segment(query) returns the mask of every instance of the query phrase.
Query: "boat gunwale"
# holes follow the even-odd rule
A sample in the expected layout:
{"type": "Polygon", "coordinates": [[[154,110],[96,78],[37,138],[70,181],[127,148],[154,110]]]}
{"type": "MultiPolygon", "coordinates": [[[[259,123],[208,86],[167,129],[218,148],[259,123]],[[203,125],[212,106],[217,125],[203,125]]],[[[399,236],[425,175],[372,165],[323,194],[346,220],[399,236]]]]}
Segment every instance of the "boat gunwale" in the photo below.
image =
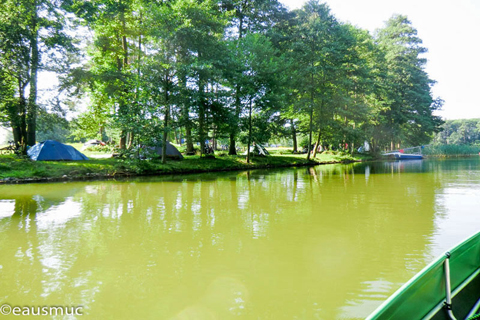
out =
{"type": "MultiPolygon", "coordinates": [[[[480,275],[480,267],[477,269],[467,278],[453,290],[452,295],[452,300],[459,293],[473,280],[479,275],[480,275]]],[[[439,311],[444,307],[444,300],[441,300],[439,304],[438,304],[425,316],[424,316],[422,320],[426,320],[430,319],[439,311]]]]}
{"type": "MultiPolygon", "coordinates": [[[[445,253],[435,259],[421,270],[409,280],[398,289],[386,300],[371,313],[365,320],[372,320],[376,319],[382,315],[383,311],[387,310],[394,301],[398,299],[407,289],[413,285],[427,273],[431,270],[436,268],[440,265],[444,263],[447,258],[445,253]]],[[[454,252],[458,250],[466,245],[478,237],[480,237],[480,231],[470,236],[446,252],[454,252]]],[[[463,283],[471,278],[480,268],[480,266],[472,272],[468,277],[454,288],[455,295],[461,290],[456,290],[465,284],[463,283]]],[[[438,303],[426,315],[421,318],[424,319],[428,319],[427,316],[431,316],[432,311],[438,307],[438,303]]],[[[443,296],[439,303],[442,306],[445,299],[443,296]]]]}

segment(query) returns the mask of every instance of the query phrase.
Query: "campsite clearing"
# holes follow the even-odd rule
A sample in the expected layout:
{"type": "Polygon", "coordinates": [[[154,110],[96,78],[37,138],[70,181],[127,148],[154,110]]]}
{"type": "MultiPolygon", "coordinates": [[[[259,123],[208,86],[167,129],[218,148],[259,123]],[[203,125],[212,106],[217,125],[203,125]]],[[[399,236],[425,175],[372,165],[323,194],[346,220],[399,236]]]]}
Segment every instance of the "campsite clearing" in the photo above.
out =
{"type": "Polygon", "coordinates": [[[280,155],[265,157],[253,157],[251,163],[246,163],[245,156],[223,156],[215,158],[201,158],[197,156],[186,156],[182,161],[169,161],[163,165],[160,160],[154,160],[148,161],[111,158],[93,159],[86,161],[32,161],[18,158],[12,155],[0,155],[0,183],[18,183],[59,180],[73,180],[110,178],[122,176],[178,174],[225,171],[302,166],[312,166],[317,164],[351,162],[363,160],[342,154],[327,154],[318,156],[315,161],[308,161],[305,155],[280,155]]]}

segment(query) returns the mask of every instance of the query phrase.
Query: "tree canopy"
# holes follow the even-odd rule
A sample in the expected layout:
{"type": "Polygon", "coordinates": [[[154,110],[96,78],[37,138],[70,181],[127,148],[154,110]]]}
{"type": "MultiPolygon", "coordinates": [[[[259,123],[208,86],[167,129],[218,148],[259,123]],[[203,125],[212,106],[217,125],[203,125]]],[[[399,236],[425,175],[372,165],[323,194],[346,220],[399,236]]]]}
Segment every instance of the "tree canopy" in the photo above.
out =
{"type": "MultiPolygon", "coordinates": [[[[374,34],[337,20],[327,5],[315,0],[308,1],[301,9],[289,11],[276,0],[253,1],[249,0],[171,0],[167,1],[131,0],[110,1],[104,0],[22,0],[18,1],[2,0],[0,12],[0,121],[12,127],[16,143],[24,146],[35,143],[36,118],[56,120],[61,112],[48,117],[49,108],[42,108],[36,103],[38,71],[67,63],[73,51],[86,55],[82,62],[71,67],[68,75],[63,77],[62,87],[73,89],[83,97],[88,106],[70,124],[78,138],[97,138],[114,140],[124,150],[137,144],[148,145],[164,144],[169,140],[186,143],[188,152],[193,152],[195,141],[203,155],[220,140],[229,145],[229,154],[236,154],[236,144],[241,142],[249,146],[254,142],[263,143],[276,136],[291,139],[296,150],[298,136],[307,137],[307,150],[318,150],[315,146],[338,147],[352,150],[368,141],[376,148],[387,148],[396,145],[415,145],[428,143],[443,122],[432,113],[443,104],[431,91],[434,82],[425,71],[426,58],[422,55],[427,51],[408,18],[400,15],[393,16],[374,34]],[[73,38],[85,38],[87,45],[75,48],[73,38]]],[[[41,125],[42,137],[47,126],[41,125]]]]}

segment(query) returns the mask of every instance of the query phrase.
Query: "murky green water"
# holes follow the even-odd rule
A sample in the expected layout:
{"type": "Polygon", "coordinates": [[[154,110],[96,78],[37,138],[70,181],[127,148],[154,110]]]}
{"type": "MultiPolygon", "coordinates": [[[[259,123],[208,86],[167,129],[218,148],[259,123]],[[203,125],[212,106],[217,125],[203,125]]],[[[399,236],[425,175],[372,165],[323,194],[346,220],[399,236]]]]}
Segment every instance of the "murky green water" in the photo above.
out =
{"type": "Polygon", "coordinates": [[[480,158],[458,160],[395,162],[347,165],[332,165],[306,169],[138,179],[126,181],[16,185],[0,185],[0,303],[15,306],[83,306],[84,319],[362,319],[401,285],[442,252],[480,229],[480,158]]]}

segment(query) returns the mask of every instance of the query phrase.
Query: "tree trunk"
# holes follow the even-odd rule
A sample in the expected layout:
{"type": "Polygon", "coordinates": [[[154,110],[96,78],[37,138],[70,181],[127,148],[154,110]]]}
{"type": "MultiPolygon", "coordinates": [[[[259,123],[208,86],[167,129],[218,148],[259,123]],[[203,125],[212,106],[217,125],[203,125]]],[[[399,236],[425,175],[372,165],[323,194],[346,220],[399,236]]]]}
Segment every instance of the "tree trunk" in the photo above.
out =
{"type": "Polygon", "coordinates": [[[25,98],[25,88],[27,84],[22,84],[19,79],[19,97],[18,102],[13,108],[10,115],[12,127],[12,131],[14,138],[14,142],[16,146],[22,150],[22,152],[26,152],[27,142],[27,130],[26,120],[27,106],[27,102],[25,98]]]}
{"type": "Polygon", "coordinates": [[[250,97],[249,106],[249,128],[248,135],[247,152],[247,156],[246,160],[248,164],[250,161],[250,149],[252,134],[252,100],[250,97]]]}
{"type": "Polygon", "coordinates": [[[18,89],[19,97],[17,102],[11,104],[11,107],[6,109],[8,116],[11,120],[10,121],[15,145],[18,147],[22,144],[23,137],[22,128],[22,114],[24,121],[25,108],[24,103],[22,103],[24,95],[24,90],[21,82],[19,79],[18,84],[18,89]]]}
{"type": "Polygon", "coordinates": [[[18,147],[21,145],[22,136],[21,132],[21,128],[18,126],[12,126],[12,132],[14,140],[15,146],[18,147]]]}
{"type": "Polygon", "coordinates": [[[169,87],[169,80],[167,76],[165,82],[166,83],[165,88],[165,106],[166,108],[164,120],[164,128],[162,146],[162,163],[165,164],[166,162],[167,150],[166,145],[167,147],[168,132],[168,128],[170,115],[169,94],[168,85],[169,87]]]}
{"type": "Polygon", "coordinates": [[[186,146],[186,150],[187,154],[189,153],[193,153],[194,151],[194,149],[192,135],[190,124],[189,123],[185,125],[185,132],[186,146]]]}
{"type": "Polygon", "coordinates": [[[32,37],[30,40],[31,59],[30,76],[30,90],[27,108],[26,121],[27,130],[26,135],[26,143],[29,147],[35,145],[36,141],[36,129],[37,107],[36,103],[37,97],[37,77],[39,62],[38,42],[37,11],[37,3],[38,2],[34,1],[33,6],[32,19],[32,23],[31,27],[33,32],[32,37]]]}
{"type": "Polygon", "coordinates": [[[317,157],[316,156],[320,141],[321,135],[321,130],[319,130],[318,136],[316,141],[314,149],[313,158],[317,157]]]}
{"type": "MultiPolygon", "coordinates": [[[[236,148],[236,143],[235,138],[237,134],[239,129],[238,126],[238,121],[235,125],[232,125],[232,130],[230,134],[229,155],[237,155],[236,148]]],[[[240,91],[241,89],[240,85],[236,84],[235,101],[235,120],[239,121],[241,109],[240,91]]]]}
{"type": "Polygon", "coordinates": [[[236,152],[235,135],[232,131],[229,136],[229,150],[228,154],[230,155],[234,155],[238,154],[236,152]]]}
{"type": "Polygon", "coordinates": [[[292,134],[293,146],[293,153],[297,153],[298,151],[297,139],[296,130],[293,119],[290,119],[291,125],[292,134]]]}
{"type": "Polygon", "coordinates": [[[200,155],[203,156],[205,152],[205,111],[204,90],[204,85],[203,81],[202,76],[200,76],[199,83],[199,93],[200,97],[199,102],[198,108],[199,106],[199,126],[198,130],[199,132],[200,151],[200,155]]]}
{"type": "Polygon", "coordinates": [[[119,145],[120,149],[125,149],[126,147],[126,141],[127,141],[126,137],[126,133],[123,129],[121,132],[121,133],[119,145]]]}
{"type": "Polygon", "coordinates": [[[212,143],[212,147],[214,152],[215,151],[217,150],[217,146],[216,131],[216,126],[213,126],[212,143]]]}
{"type": "MultiPolygon", "coordinates": [[[[120,146],[119,144],[120,149],[125,149],[127,142],[127,130],[124,123],[126,121],[126,117],[128,113],[126,109],[127,107],[123,97],[121,96],[119,106],[119,114],[122,120],[122,125],[120,137],[120,146]]],[[[122,64],[120,70],[126,72],[128,64],[128,46],[126,34],[126,27],[125,14],[122,10],[120,17],[122,25],[122,43],[123,57],[122,64]]],[[[127,88],[124,88],[125,96],[127,93],[127,88]]]]}
{"type": "Polygon", "coordinates": [[[181,130],[179,130],[179,132],[175,126],[174,132],[175,136],[175,143],[179,145],[183,144],[181,142],[181,130]]]}
{"type": "MultiPolygon", "coordinates": [[[[181,113],[182,111],[182,120],[185,130],[186,154],[190,154],[194,153],[194,148],[193,144],[191,122],[190,123],[189,111],[190,107],[187,99],[186,100],[187,94],[187,78],[185,73],[180,67],[178,79],[179,78],[180,93],[182,106],[181,113]]],[[[179,52],[179,61],[183,61],[184,54],[183,52],[179,52]]]]}
{"type": "Polygon", "coordinates": [[[309,142],[307,150],[307,160],[311,159],[310,158],[311,149],[312,141],[313,122],[313,102],[310,109],[309,132],[309,142]]]}
{"type": "Polygon", "coordinates": [[[135,134],[133,132],[129,132],[128,139],[128,148],[132,148],[134,144],[134,138],[135,134]]]}
{"type": "MultiPolygon", "coordinates": [[[[126,148],[127,134],[123,127],[123,124],[121,124],[120,139],[119,143],[119,147],[122,151],[126,148]]],[[[124,117],[125,111],[125,104],[123,100],[123,98],[119,98],[118,103],[119,103],[118,116],[121,121],[124,117]]],[[[117,57],[117,68],[119,72],[122,72],[123,68],[121,59],[117,57]]],[[[117,33],[117,40],[120,40],[120,37],[117,33]]]]}
{"type": "MultiPolygon", "coordinates": [[[[236,148],[236,143],[235,139],[238,132],[238,122],[234,124],[236,125],[232,125],[231,130],[229,137],[229,150],[228,155],[237,155],[236,148]]],[[[241,109],[241,105],[240,96],[241,87],[238,83],[235,88],[235,120],[239,121],[241,109]]],[[[238,10],[237,14],[239,19],[238,36],[238,42],[243,36],[243,32],[244,16],[242,10],[238,10]]]]}
{"type": "MultiPolygon", "coordinates": [[[[205,101],[206,86],[205,75],[202,70],[199,74],[198,84],[199,92],[199,97],[198,106],[199,110],[198,114],[199,118],[199,124],[198,128],[200,147],[200,154],[202,157],[205,153],[206,128],[206,99],[205,101]]],[[[198,52],[198,57],[201,62],[203,56],[202,52],[198,52]]]]}
{"type": "MultiPolygon", "coordinates": [[[[137,75],[139,79],[141,75],[141,67],[142,49],[142,32],[140,32],[138,39],[138,49],[137,68],[137,75]]],[[[140,26],[140,30],[141,30],[141,26],[143,22],[143,15],[141,10],[139,15],[140,23],[139,21],[140,26]]],[[[137,87],[137,93],[138,91],[138,85],[137,87]]]]}

